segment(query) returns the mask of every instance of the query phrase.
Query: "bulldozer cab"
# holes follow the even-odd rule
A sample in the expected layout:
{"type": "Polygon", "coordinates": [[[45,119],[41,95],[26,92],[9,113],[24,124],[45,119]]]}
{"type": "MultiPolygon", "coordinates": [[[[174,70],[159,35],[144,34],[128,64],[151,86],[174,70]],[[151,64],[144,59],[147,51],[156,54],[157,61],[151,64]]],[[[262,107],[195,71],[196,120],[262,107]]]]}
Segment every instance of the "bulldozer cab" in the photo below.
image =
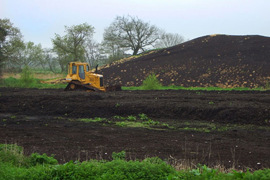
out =
{"type": "Polygon", "coordinates": [[[78,75],[80,79],[84,80],[85,78],[86,71],[87,72],[91,71],[90,70],[90,68],[88,64],[86,63],[72,63],[68,70],[69,70],[68,74],[72,75],[70,76],[77,75],[78,75]]]}

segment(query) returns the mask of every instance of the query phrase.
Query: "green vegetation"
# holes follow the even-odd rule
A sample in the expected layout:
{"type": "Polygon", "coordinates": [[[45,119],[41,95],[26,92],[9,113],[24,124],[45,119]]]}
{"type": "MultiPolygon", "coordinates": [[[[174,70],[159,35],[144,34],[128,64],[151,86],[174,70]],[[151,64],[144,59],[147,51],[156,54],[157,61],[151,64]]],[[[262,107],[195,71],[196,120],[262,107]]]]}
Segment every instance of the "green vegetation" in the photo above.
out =
{"type": "MultiPolygon", "coordinates": [[[[155,121],[151,119],[145,114],[142,113],[137,115],[139,116],[130,115],[126,117],[119,116],[115,116],[111,118],[106,119],[106,118],[97,117],[93,118],[86,118],[78,119],[78,121],[81,121],[89,123],[89,122],[96,123],[103,123],[103,125],[112,124],[110,125],[115,125],[121,127],[139,127],[152,129],[154,128],[150,126],[155,126],[157,125],[168,128],[173,128],[167,124],[158,122],[160,121],[155,121]]],[[[71,119],[71,121],[74,121],[74,119],[71,119]]],[[[75,120],[76,122],[76,119],[75,120]]]]}
{"type": "Polygon", "coordinates": [[[117,152],[112,152],[112,161],[100,160],[102,161],[94,160],[81,162],[72,160],[64,164],[58,164],[57,160],[52,156],[48,156],[45,154],[41,155],[34,153],[29,156],[25,156],[23,153],[23,148],[14,144],[9,145],[7,144],[0,144],[0,179],[3,180],[17,179],[15,180],[36,179],[41,179],[46,180],[55,179],[145,179],[149,180],[166,179],[170,180],[191,179],[197,180],[208,179],[216,180],[223,179],[247,179],[251,180],[264,179],[270,179],[270,169],[259,170],[252,173],[248,170],[245,172],[239,172],[235,170],[231,172],[227,173],[222,172],[218,169],[213,169],[199,163],[195,169],[187,169],[179,171],[158,157],[148,158],[143,160],[127,161],[126,158],[126,151],[117,152]]]}
{"type": "Polygon", "coordinates": [[[66,86],[66,84],[46,84],[39,82],[42,80],[35,78],[29,78],[32,80],[27,79],[21,80],[23,79],[18,79],[11,77],[7,78],[2,80],[2,84],[0,84],[0,87],[9,87],[26,88],[37,88],[41,89],[46,88],[65,88],[66,86]]]}
{"type": "Polygon", "coordinates": [[[143,90],[157,90],[161,88],[162,86],[158,79],[157,79],[155,74],[153,73],[154,74],[150,74],[143,82],[143,84],[141,88],[143,90]]]}
{"type": "Polygon", "coordinates": [[[104,118],[96,117],[94,118],[86,119],[88,118],[79,119],[79,121],[88,122],[103,122],[107,120],[104,118]]]}
{"type": "MultiPolygon", "coordinates": [[[[137,116],[132,115],[125,117],[119,116],[115,116],[107,119],[98,117],[87,119],[78,119],[78,121],[97,123],[101,123],[106,126],[109,124],[111,125],[115,125],[121,127],[136,127],[152,129],[161,130],[167,129],[183,131],[193,131],[209,133],[210,132],[224,132],[236,129],[241,130],[239,129],[254,131],[261,129],[269,130],[270,128],[266,126],[250,125],[225,124],[216,123],[212,122],[205,122],[197,120],[182,121],[176,122],[177,121],[170,122],[170,124],[157,121],[150,119],[146,114],[142,113],[137,116]]],[[[268,119],[266,119],[265,122],[268,123],[268,119]]]]}

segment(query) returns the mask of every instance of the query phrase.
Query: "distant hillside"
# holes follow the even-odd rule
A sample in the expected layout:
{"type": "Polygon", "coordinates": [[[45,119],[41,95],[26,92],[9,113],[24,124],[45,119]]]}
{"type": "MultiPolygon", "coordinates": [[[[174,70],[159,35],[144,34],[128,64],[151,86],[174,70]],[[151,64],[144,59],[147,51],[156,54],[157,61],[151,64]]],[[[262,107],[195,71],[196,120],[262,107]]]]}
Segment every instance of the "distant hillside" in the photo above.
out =
{"type": "Polygon", "coordinates": [[[268,80],[270,84],[270,38],[261,36],[240,36],[218,35],[211,35],[198,38],[179,45],[157,51],[135,58],[131,58],[114,63],[101,67],[100,72],[104,75],[105,83],[110,84],[122,83],[125,86],[138,86],[142,85],[142,81],[150,74],[154,72],[163,85],[174,85],[188,87],[206,87],[210,86],[221,87],[249,87],[251,88],[265,86],[268,80]]]}

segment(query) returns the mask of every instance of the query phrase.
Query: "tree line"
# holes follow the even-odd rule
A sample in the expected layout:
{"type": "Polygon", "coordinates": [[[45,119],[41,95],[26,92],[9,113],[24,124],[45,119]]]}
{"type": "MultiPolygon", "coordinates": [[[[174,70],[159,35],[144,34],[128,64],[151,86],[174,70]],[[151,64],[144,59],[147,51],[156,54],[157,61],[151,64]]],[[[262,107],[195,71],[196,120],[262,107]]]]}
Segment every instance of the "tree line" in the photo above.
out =
{"type": "Polygon", "coordinates": [[[32,42],[25,42],[19,28],[15,27],[9,19],[0,19],[0,68],[11,72],[20,71],[23,67],[28,66],[33,68],[38,67],[47,68],[54,72],[60,68],[61,72],[65,72],[67,68],[67,62],[76,61],[88,62],[92,67],[98,64],[107,64],[131,55],[136,55],[147,50],[159,48],[164,48],[176,45],[184,42],[184,37],[178,34],[168,33],[156,26],[142,20],[137,17],[133,17],[128,15],[129,16],[117,16],[114,20],[104,31],[102,42],[98,43],[93,39],[94,27],[86,23],[70,26],[65,26],[65,33],[63,36],[56,34],[52,40],[53,48],[42,48],[41,44],[36,44],[32,42]]]}

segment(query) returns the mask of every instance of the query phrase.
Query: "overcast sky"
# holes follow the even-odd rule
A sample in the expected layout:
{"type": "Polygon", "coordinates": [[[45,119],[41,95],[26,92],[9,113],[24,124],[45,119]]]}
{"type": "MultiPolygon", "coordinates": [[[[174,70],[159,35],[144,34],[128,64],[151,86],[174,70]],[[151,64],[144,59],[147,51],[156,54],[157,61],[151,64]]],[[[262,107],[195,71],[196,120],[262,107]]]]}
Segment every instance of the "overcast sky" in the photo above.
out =
{"type": "Polygon", "coordinates": [[[144,21],[163,29],[167,32],[180,34],[186,39],[190,40],[201,36],[213,34],[244,35],[257,35],[270,36],[270,0],[0,0],[0,19],[8,18],[15,26],[19,28],[24,36],[24,41],[31,41],[37,44],[41,43],[43,47],[52,47],[51,39],[55,37],[55,33],[64,35],[64,25],[69,26],[81,24],[86,22],[95,28],[94,39],[98,42],[102,41],[104,29],[110,25],[118,14],[120,16],[127,15],[136,16],[144,21]]]}

